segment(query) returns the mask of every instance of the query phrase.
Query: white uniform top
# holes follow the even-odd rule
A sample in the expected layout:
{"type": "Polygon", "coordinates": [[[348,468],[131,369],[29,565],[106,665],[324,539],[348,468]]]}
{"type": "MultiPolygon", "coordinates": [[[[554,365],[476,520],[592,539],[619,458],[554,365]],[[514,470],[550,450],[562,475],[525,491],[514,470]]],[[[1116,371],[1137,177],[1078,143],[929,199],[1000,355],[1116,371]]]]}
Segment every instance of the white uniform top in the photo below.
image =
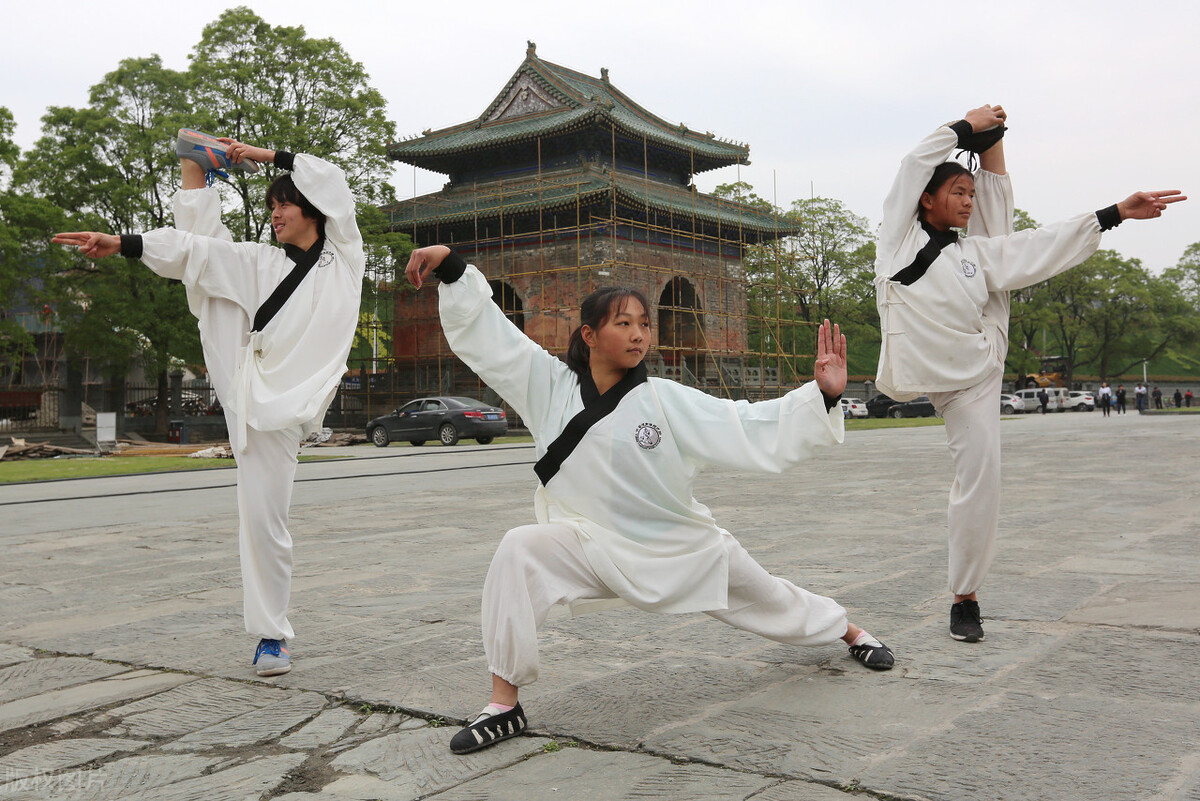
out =
{"type": "MultiPolygon", "coordinates": [[[[725,401],[668,380],[651,378],[625,395],[614,411],[592,426],[555,476],[534,494],[537,522],[563,524],[577,531],[592,569],[620,599],[641,609],[675,613],[727,608],[728,560],[724,536],[708,509],[693,498],[692,489],[698,469],[708,463],[744,470],[778,472],[812,456],[817,449],[843,441],[843,417],[839,406],[827,412],[821,391],[813,381],[781,398],[757,403],[725,401]]],[[[452,350],[519,413],[533,434],[539,459],[577,413],[584,409],[578,376],[559,359],[538,346],[508,321],[492,298],[492,291],[483,275],[470,265],[459,280],[439,286],[439,307],[444,330],[452,350]]],[[[612,603],[575,605],[576,612],[612,603]]]]}
{"type": "MultiPolygon", "coordinates": [[[[214,229],[210,237],[167,227],[142,234],[142,261],[159,275],[184,281],[191,310],[198,315],[206,359],[213,355],[218,366],[213,372],[215,382],[231,376],[228,387],[215,383],[219,397],[236,413],[240,425],[266,431],[299,426],[306,434],[318,428],[343,376],[358,319],[365,260],[362,241],[355,220],[355,204],[342,170],[319,158],[297,153],[292,176],[297,189],[326,216],[324,245],[318,261],[262,332],[248,332],[254,313],[295,265],[280,247],[255,243],[234,243],[214,229]],[[228,361],[236,348],[236,366],[230,371],[228,361]]],[[[180,193],[205,197],[181,199],[176,208],[211,219],[210,212],[198,209],[215,193],[180,193]]]]}
{"type": "Polygon", "coordinates": [[[1011,228],[1012,194],[1006,178],[982,171],[976,178],[981,207],[972,217],[967,237],[943,248],[924,275],[908,287],[890,278],[911,263],[930,238],[921,225],[917,213],[919,199],[935,168],[949,157],[957,143],[957,133],[943,125],[906,156],[886,200],[876,255],[876,288],[882,339],[876,386],[895,400],[909,400],[923,393],[950,391],[969,388],[1003,365],[1007,350],[1008,292],[1045,280],[1085,260],[1100,244],[1100,223],[1092,212],[1042,228],[1006,233],[1011,228]]]}

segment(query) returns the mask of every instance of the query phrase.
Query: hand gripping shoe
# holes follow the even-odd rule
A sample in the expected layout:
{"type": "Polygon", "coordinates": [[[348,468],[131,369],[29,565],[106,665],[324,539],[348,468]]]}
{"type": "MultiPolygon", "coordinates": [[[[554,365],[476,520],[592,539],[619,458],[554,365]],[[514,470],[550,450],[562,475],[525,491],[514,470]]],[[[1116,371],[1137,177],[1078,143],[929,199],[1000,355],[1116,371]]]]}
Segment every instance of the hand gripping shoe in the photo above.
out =
{"type": "Polygon", "coordinates": [[[464,754],[485,748],[503,740],[521,734],[527,727],[527,722],[522,708],[519,703],[508,711],[503,711],[489,704],[470,724],[455,734],[450,743],[450,750],[456,754],[464,754]]]}
{"type": "Polygon", "coordinates": [[[228,158],[226,144],[214,136],[188,128],[180,128],[176,144],[176,154],[179,158],[192,160],[199,164],[208,172],[224,173],[229,170],[239,170],[249,173],[258,172],[258,163],[244,158],[240,163],[234,164],[228,158]]]}

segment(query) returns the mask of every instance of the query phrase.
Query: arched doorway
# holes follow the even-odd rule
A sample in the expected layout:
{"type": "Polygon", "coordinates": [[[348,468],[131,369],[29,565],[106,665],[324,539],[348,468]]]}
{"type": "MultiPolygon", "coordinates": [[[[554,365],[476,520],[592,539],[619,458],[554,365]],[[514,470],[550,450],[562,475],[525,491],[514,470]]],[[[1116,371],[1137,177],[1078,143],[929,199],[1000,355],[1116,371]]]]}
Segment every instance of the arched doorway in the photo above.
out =
{"type": "Polygon", "coordinates": [[[704,378],[705,364],[703,353],[706,345],[701,315],[703,311],[694,285],[685,278],[677,276],[671,279],[664,288],[659,298],[658,323],[658,348],[667,366],[681,368],[678,378],[685,383],[701,382],[704,378]]]}
{"type": "Polygon", "coordinates": [[[523,304],[515,289],[510,284],[500,281],[489,281],[492,291],[492,299],[502,310],[505,314],[522,332],[525,328],[525,324],[523,304]]]}

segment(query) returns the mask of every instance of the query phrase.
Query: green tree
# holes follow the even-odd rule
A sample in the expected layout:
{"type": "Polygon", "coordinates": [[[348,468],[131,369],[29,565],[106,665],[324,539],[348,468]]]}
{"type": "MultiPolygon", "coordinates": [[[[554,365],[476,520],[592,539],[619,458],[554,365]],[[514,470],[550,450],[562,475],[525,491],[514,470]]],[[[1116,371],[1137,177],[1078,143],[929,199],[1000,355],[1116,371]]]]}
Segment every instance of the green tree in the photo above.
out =
{"type": "Polygon", "coordinates": [[[16,123],[9,109],[0,106],[0,298],[3,304],[0,308],[0,378],[4,383],[23,382],[18,370],[26,355],[33,350],[34,338],[17,317],[18,310],[34,308],[37,284],[35,267],[38,263],[38,249],[44,249],[45,237],[35,241],[28,238],[27,226],[31,216],[36,220],[38,215],[29,213],[30,207],[23,196],[9,191],[11,176],[20,154],[12,138],[16,123]]]}
{"type": "MultiPolygon", "coordinates": [[[[303,27],[272,26],[245,6],[224,10],[218,19],[206,26],[190,57],[191,99],[199,114],[191,124],[259,146],[307,153],[325,158],[343,169],[359,202],[374,205],[392,202],[395,192],[385,181],[391,170],[385,146],[396,138],[394,123],[387,119],[385,98],[371,86],[363,64],[353,60],[336,40],[308,38],[303,27]]],[[[264,164],[265,177],[237,172],[228,181],[238,199],[237,207],[227,216],[227,224],[237,240],[266,241],[271,231],[263,197],[276,168],[264,164]]]]}
{"type": "MultiPolygon", "coordinates": [[[[1020,376],[1035,372],[1039,369],[1041,356],[1054,354],[1043,353],[1042,342],[1051,323],[1044,283],[1010,292],[1009,348],[1006,360],[1006,369],[1020,376]]],[[[1014,216],[1014,231],[1038,228],[1038,224],[1028,213],[1016,208],[1014,216]]]]}
{"type": "MultiPolygon", "coordinates": [[[[40,196],[89,227],[117,233],[139,232],[170,225],[169,197],[178,185],[177,161],[169,144],[189,109],[185,75],[164,67],[159,56],[125,60],[91,89],[87,108],[51,107],[43,118],[43,135],[15,172],[18,185],[26,192],[40,196]]],[[[138,262],[116,257],[94,264],[78,259],[74,268],[56,272],[47,287],[54,296],[68,354],[77,361],[86,356],[111,376],[123,377],[133,357],[141,358],[149,375],[156,376],[159,390],[159,430],[166,431],[168,372],[179,358],[196,364],[200,361],[198,334],[180,283],[157,277],[138,262]]]]}
{"type": "Polygon", "coordinates": [[[1176,265],[1164,271],[1163,277],[1178,287],[1182,299],[1189,305],[1194,313],[1200,313],[1200,241],[1187,247],[1176,265]]]}

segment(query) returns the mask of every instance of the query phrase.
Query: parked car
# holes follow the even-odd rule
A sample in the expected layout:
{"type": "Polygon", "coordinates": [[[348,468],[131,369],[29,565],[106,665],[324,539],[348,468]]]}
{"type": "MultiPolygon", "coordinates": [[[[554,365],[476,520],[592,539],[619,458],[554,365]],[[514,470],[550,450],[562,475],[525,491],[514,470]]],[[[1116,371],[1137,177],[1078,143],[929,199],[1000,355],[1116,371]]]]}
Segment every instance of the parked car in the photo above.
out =
{"type": "Polygon", "coordinates": [[[1070,391],[1065,402],[1065,407],[1074,411],[1093,411],[1095,407],[1094,395],[1090,392],[1086,391],[1070,391]]]}
{"type": "Polygon", "coordinates": [[[461,438],[473,438],[482,445],[490,444],[494,438],[507,433],[507,419],[504,411],[475,399],[453,396],[440,396],[415,399],[390,413],[369,421],[365,427],[368,439],[378,447],[385,447],[392,441],[406,441],[415,446],[423,445],[427,440],[438,439],[443,445],[452,446],[461,438]]]}
{"type": "Polygon", "coordinates": [[[868,417],[868,413],[866,405],[862,400],[855,398],[848,398],[842,397],[839,402],[845,417],[850,418],[863,418],[868,417]]]}
{"type": "Polygon", "coordinates": [[[1000,398],[1001,414],[1009,414],[1020,413],[1028,411],[1024,400],[1016,395],[1008,394],[1001,394],[1000,398]]]}
{"type": "Polygon", "coordinates": [[[895,403],[887,409],[887,416],[896,419],[916,417],[928,417],[935,416],[936,411],[928,396],[920,396],[912,400],[895,403]]]}
{"type": "Polygon", "coordinates": [[[886,417],[889,408],[897,402],[885,394],[878,394],[871,398],[866,403],[866,408],[870,417],[881,418],[886,417]]]}
{"type": "Polygon", "coordinates": [[[1032,413],[1040,411],[1041,402],[1037,394],[1044,389],[1049,397],[1047,412],[1061,412],[1066,408],[1067,390],[1061,387],[1052,387],[1038,388],[1034,387],[1020,390],[1014,394],[1025,402],[1027,412],[1032,413]]]}

